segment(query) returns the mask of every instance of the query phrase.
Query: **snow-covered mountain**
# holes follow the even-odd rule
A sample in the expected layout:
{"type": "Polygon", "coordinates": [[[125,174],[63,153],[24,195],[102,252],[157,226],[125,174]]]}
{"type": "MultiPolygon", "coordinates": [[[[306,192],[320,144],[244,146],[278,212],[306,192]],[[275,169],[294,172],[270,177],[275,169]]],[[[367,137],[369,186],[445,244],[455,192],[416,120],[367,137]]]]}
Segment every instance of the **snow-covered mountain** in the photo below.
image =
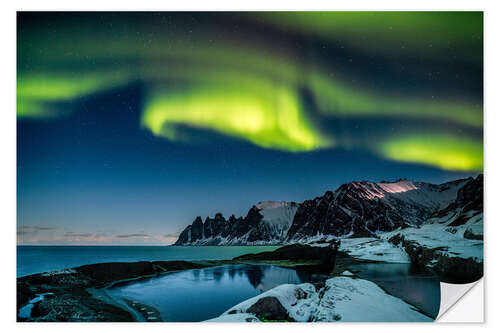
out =
{"type": "Polygon", "coordinates": [[[293,202],[289,203],[284,201],[280,202],[274,201],[265,201],[263,202],[259,202],[256,206],[262,216],[261,227],[266,230],[266,233],[273,235],[275,239],[283,240],[293,221],[298,205],[293,202]]]}
{"type": "MultiPolygon", "coordinates": [[[[292,202],[269,201],[261,202],[251,208],[246,217],[237,218],[233,215],[226,220],[219,212],[214,218],[207,217],[203,223],[200,216],[181,233],[175,245],[269,245],[291,243],[308,243],[337,238],[376,237],[381,234],[399,228],[416,227],[438,218],[471,218],[482,212],[482,184],[480,189],[481,199],[475,199],[476,204],[470,204],[474,199],[469,197],[478,195],[469,193],[477,193],[478,182],[482,183],[482,174],[476,178],[462,179],[437,185],[423,182],[415,182],[404,179],[393,182],[380,182],[358,181],[345,184],[334,191],[328,191],[323,195],[299,204],[292,202]]],[[[479,231],[469,230],[468,235],[479,231]]]]}
{"type": "Polygon", "coordinates": [[[214,218],[207,217],[203,223],[201,217],[198,216],[193,223],[186,228],[180,235],[175,245],[262,245],[281,244],[292,223],[298,204],[293,202],[265,201],[259,203],[251,208],[245,218],[241,217],[237,218],[232,214],[227,221],[220,213],[216,214],[214,218]]]}
{"type": "Polygon", "coordinates": [[[299,207],[286,237],[286,242],[305,242],[327,238],[337,237],[342,238],[369,237],[401,227],[412,226],[419,226],[435,212],[449,205],[457,196],[458,190],[473,179],[470,178],[437,185],[421,182],[414,182],[407,180],[399,180],[395,182],[370,182],[366,181],[352,182],[341,186],[334,192],[328,191],[323,196],[304,201],[299,207]]]}

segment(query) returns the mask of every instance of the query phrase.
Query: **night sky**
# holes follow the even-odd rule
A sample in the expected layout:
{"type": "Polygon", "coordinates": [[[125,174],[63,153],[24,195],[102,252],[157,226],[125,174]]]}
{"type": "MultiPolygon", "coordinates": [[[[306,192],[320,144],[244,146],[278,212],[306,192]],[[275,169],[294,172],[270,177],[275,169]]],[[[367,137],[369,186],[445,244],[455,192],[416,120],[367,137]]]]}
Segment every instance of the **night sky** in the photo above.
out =
{"type": "Polygon", "coordinates": [[[401,178],[438,183],[481,173],[483,168],[483,13],[459,12],[227,13],[23,13],[18,13],[17,60],[17,232],[19,244],[168,244],[175,240],[178,233],[198,215],[244,215],[252,205],[264,200],[283,200],[301,202],[353,180],[396,180],[401,178]]]}

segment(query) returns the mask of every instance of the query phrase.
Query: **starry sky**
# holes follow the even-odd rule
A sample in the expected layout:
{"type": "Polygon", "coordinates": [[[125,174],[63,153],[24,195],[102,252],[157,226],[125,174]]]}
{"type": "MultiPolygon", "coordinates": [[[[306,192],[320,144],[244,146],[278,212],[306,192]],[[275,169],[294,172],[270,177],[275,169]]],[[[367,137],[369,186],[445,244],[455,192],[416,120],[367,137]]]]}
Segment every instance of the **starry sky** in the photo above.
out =
{"type": "Polygon", "coordinates": [[[179,232],[198,215],[244,215],[252,205],[264,200],[304,201],[353,180],[396,180],[401,178],[438,183],[483,172],[483,16],[482,12],[183,12],[179,13],[18,12],[17,21],[17,244],[168,244],[174,242],[179,232]]]}

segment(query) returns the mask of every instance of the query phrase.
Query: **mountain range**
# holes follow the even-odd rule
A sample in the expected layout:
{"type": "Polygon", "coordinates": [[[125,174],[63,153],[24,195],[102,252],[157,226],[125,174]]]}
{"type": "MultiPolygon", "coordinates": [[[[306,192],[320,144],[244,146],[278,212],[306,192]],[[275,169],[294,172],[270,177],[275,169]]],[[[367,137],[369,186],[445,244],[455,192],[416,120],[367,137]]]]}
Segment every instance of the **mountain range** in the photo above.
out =
{"type": "MultiPolygon", "coordinates": [[[[393,182],[383,181],[379,182],[357,181],[344,184],[334,191],[328,191],[323,195],[301,203],[278,201],[264,201],[252,206],[245,217],[236,217],[232,215],[227,219],[219,212],[213,218],[207,217],[204,222],[199,215],[193,223],[185,228],[174,245],[275,245],[295,243],[306,243],[327,241],[334,238],[378,237],[381,233],[389,232],[399,228],[416,227],[436,218],[448,218],[446,224],[451,226],[464,224],[470,219],[477,218],[479,213],[482,220],[483,184],[483,175],[473,178],[461,179],[441,184],[434,184],[403,179],[393,182]]],[[[474,237],[471,230],[469,237],[474,237]]]]}

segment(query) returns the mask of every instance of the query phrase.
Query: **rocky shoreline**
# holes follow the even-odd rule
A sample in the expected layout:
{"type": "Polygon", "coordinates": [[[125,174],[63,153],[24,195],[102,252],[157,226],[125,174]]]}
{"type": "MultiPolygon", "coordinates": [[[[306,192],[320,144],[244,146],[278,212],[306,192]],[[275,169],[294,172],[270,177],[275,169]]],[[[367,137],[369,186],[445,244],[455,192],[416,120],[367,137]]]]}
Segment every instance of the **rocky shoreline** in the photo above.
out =
{"type": "MultiPolygon", "coordinates": [[[[157,276],[170,272],[211,267],[222,265],[251,264],[267,264],[324,275],[328,279],[344,276],[352,270],[350,266],[362,263],[384,263],[384,257],[374,256],[366,258],[356,256],[356,252],[347,251],[341,246],[339,240],[328,243],[306,245],[298,244],[283,246],[273,251],[242,255],[231,260],[184,261],[165,261],[117,262],[86,265],[73,268],[25,276],[17,279],[17,299],[18,321],[78,321],[121,322],[144,321],[162,321],[159,311],[150,306],[129,299],[118,302],[107,295],[106,289],[111,287],[157,276]]],[[[425,248],[412,240],[406,240],[404,236],[396,233],[392,237],[385,239],[360,241],[360,246],[364,247],[365,252],[374,252],[366,246],[372,246],[377,252],[381,246],[391,246],[390,251],[407,252],[408,262],[433,271],[446,280],[447,273],[454,271],[454,277],[467,282],[482,277],[482,262],[473,262],[466,266],[463,261],[472,260],[449,256],[435,248],[425,248]],[[437,259],[443,271],[437,271],[429,267],[429,263],[435,263],[437,259]]],[[[289,321],[294,318],[269,315],[257,317],[264,320],[282,320],[289,321]]],[[[244,318],[243,314],[226,313],[233,316],[226,318],[233,320],[244,318]]],[[[265,303],[274,309],[282,310],[279,306],[265,303]]],[[[359,284],[355,281],[341,280],[349,284],[359,284]]],[[[356,249],[354,243],[347,248],[356,249]]],[[[325,287],[317,284],[318,290],[325,287]]],[[[321,292],[318,297],[323,297],[321,292]]]]}
{"type": "Polygon", "coordinates": [[[330,247],[314,247],[306,245],[294,245],[286,246],[272,252],[266,252],[238,257],[232,260],[188,261],[147,261],[126,263],[122,262],[91,264],[68,269],[36,274],[23,277],[17,279],[17,321],[84,321],[127,322],[143,320],[150,321],[161,321],[158,311],[151,307],[129,300],[126,305],[115,302],[102,291],[114,286],[160,275],[169,272],[210,267],[227,264],[256,263],[271,263],[283,267],[295,267],[299,269],[306,268],[315,272],[327,273],[333,270],[335,263],[330,260],[336,257],[338,245],[334,244],[330,247]],[[138,318],[136,312],[140,313],[143,318],[138,318]]]}
{"type": "Polygon", "coordinates": [[[17,299],[18,321],[88,321],[121,322],[136,321],[137,319],[128,311],[100,293],[96,293],[93,291],[105,289],[117,284],[160,275],[167,272],[208,267],[212,265],[222,263],[202,263],[182,261],[161,261],[145,262],[119,263],[105,263],[86,265],[74,268],[31,275],[23,277],[17,279],[17,299]],[[31,301],[44,294],[44,297],[36,302],[31,301]],[[20,316],[19,313],[26,313],[26,316],[20,316]]]}

